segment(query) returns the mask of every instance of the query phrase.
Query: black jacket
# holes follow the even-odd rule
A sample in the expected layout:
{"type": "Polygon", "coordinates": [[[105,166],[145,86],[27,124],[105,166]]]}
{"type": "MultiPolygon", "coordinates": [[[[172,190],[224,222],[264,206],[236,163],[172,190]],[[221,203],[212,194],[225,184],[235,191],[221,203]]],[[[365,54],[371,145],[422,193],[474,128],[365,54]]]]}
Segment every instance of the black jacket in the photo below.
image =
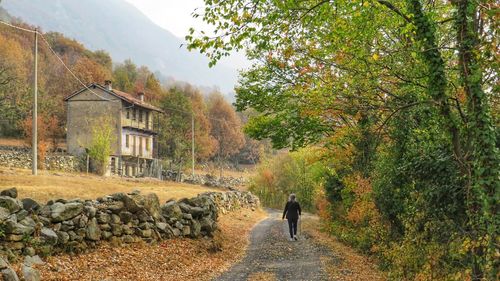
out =
{"type": "Polygon", "coordinates": [[[301,208],[299,203],[295,201],[294,202],[290,201],[289,200],[286,204],[283,214],[283,219],[286,216],[287,219],[298,219],[298,216],[301,215],[301,208]]]}

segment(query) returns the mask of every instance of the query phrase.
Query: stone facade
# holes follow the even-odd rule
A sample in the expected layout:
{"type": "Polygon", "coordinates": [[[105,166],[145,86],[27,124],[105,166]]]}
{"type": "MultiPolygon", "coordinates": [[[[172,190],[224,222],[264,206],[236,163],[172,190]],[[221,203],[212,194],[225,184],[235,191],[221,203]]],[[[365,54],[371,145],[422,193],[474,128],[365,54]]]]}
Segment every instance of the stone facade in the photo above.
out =
{"type": "Polygon", "coordinates": [[[145,102],[143,92],[135,95],[112,89],[111,81],[107,81],[104,86],[94,83],[71,94],[65,99],[67,106],[67,142],[68,152],[73,155],[84,155],[91,145],[95,129],[100,125],[108,124],[112,131],[111,155],[106,169],[108,174],[117,174],[129,176],[137,176],[154,174],[151,170],[155,169],[154,161],[156,146],[157,129],[154,125],[154,117],[163,111],[145,102]]]}
{"type": "MultiPolygon", "coordinates": [[[[31,168],[32,156],[31,149],[27,148],[19,147],[14,147],[0,146],[0,166],[20,168],[29,169],[31,168]]],[[[45,169],[50,170],[55,170],[69,172],[74,172],[83,171],[85,167],[85,162],[82,158],[75,156],[64,154],[50,154],[50,153],[46,155],[45,162],[45,169]]]]}
{"type": "Polygon", "coordinates": [[[44,206],[29,198],[17,199],[17,190],[14,188],[0,192],[0,256],[38,255],[50,255],[62,252],[80,253],[88,251],[103,241],[107,241],[113,244],[132,243],[142,241],[151,242],[178,237],[187,237],[196,238],[208,236],[212,236],[217,227],[217,220],[219,213],[225,213],[240,208],[257,208],[260,204],[259,199],[248,192],[232,191],[225,193],[212,192],[201,194],[193,198],[175,201],[171,200],[163,204],[159,202],[158,197],[153,193],[144,195],[137,191],[130,193],[118,193],[92,200],[82,200],[78,199],[68,200],[61,199],[48,201],[44,206]]]}
{"type": "Polygon", "coordinates": [[[111,150],[113,154],[118,155],[119,153],[120,142],[119,137],[121,133],[120,119],[122,104],[121,99],[110,94],[99,88],[92,88],[92,92],[86,91],[81,93],[73,97],[67,101],[67,143],[68,153],[75,155],[83,155],[86,153],[85,149],[91,144],[93,133],[92,128],[98,125],[97,122],[108,122],[112,129],[115,137],[112,141],[111,150]],[[100,96],[91,93],[93,92],[100,96]]]}

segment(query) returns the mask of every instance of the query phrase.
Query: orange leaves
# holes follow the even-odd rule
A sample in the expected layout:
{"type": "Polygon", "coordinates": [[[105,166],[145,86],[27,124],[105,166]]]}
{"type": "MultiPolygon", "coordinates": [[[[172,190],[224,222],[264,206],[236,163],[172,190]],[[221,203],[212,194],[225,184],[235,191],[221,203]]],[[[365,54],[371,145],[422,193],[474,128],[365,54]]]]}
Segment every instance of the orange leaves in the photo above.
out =
{"type": "MultiPolygon", "coordinates": [[[[49,130],[51,126],[48,126],[53,122],[51,117],[48,121],[44,115],[38,113],[37,120],[37,138],[38,166],[43,169],[44,168],[45,158],[46,153],[49,147],[49,130]]],[[[33,119],[30,114],[26,119],[22,121],[21,125],[25,135],[25,141],[30,147],[32,144],[32,130],[33,126],[32,125],[33,119]]]]}
{"type": "Polygon", "coordinates": [[[466,93],[463,87],[460,87],[457,91],[456,96],[458,100],[461,104],[464,104],[466,101],[466,93]]]}
{"type": "Polygon", "coordinates": [[[372,188],[370,180],[365,178],[358,174],[354,174],[346,178],[346,185],[349,189],[354,195],[354,201],[352,207],[348,211],[346,219],[355,224],[360,224],[368,222],[378,222],[379,214],[374,201],[371,195],[372,193],[372,188]]]}
{"type": "Polygon", "coordinates": [[[320,218],[323,221],[327,221],[331,220],[331,205],[326,198],[325,194],[323,189],[320,194],[318,196],[316,200],[317,214],[320,218]]]}
{"type": "Polygon", "coordinates": [[[261,177],[264,182],[265,186],[273,186],[274,184],[274,176],[271,170],[266,168],[261,173],[261,177]]]}
{"type": "Polygon", "coordinates": [[[73,256],[65,255],[49,257],[46,264],[39,267],[43,280],[192,280],[210,280],[228,268],[242,257],[248,244],[247,236],[253,225],[265,216],[261,210],[254,212],[247,209],[242,210],[220,217],[219,225],[222,230],[215,239],[179,239],[167,240],[157,245],[150,245],[143,243],[113,247],[108,244],[103,244],[89,253],[73,256]],[[223,251],[213,252],[212,250],[214,241],[220,243],[223,251]]]}
{"type": "MultiPolygon", "coordinates": [[[[87,84],[94,82],[101,82],[111,78],[111,73],[107,70],[101,65],[94,61],[86,57],[80,57],[76,62],[73,69],[75,73],[78,73],[80,80],[87,84]]],[[[80,85],[76,85],[79,87],[80,85]]]]}
{"type": "Polygon", "coordinates": [[[224,99],[222,95],[218,93],[214,93],[209,98],[209,113],[210,117],[212,134],[217,140],[220,156],[225,158],[236,153],[244,146],[245,142],[244,134],[241,129],[241,120],[237,115],[234,108],[224,99]]]}

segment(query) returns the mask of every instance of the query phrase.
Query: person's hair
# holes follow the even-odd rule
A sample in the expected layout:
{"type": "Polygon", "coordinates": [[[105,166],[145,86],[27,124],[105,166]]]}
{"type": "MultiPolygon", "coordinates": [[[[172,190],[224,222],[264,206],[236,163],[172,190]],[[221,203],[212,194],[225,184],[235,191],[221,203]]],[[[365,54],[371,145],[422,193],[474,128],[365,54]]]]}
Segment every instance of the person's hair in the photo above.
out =
{"type": "Polygon", "coordinates": [[[290,193],[289,200],[289,201],[294,202],[296,200],[296,196],[293,192],[291,195],[290,193]]]}

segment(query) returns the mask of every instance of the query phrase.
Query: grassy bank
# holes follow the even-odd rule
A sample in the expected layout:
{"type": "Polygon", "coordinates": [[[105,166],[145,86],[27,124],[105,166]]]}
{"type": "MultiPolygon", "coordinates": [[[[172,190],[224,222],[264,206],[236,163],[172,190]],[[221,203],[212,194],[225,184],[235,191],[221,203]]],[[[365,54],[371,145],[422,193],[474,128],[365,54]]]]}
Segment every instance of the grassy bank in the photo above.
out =
{"type": "Polygon", "coordinates": [[[67,173],[47,171],[39,171],[39,176],[32,176],[30,170],[22,169],[0,167],[0,190],[5,188],[16,187],[18,190],[20,198],[28,197],[41,202],[45,202],[48,200],[60,198],[69,199],[75,198],[88,199],[95,199],[98,197],[118,192],[129,192],[135,190],[140,190],[144,193],[155,192],[159,197],[161,203],[172,198],[177,199],[185,197],[192,197],[204,192],[218,190],[216,189],[199,186],[180,183],[162,181],[154,179],[132,179],[117,177],[102,177],[90,174],[78,173],[67,173]]]}

